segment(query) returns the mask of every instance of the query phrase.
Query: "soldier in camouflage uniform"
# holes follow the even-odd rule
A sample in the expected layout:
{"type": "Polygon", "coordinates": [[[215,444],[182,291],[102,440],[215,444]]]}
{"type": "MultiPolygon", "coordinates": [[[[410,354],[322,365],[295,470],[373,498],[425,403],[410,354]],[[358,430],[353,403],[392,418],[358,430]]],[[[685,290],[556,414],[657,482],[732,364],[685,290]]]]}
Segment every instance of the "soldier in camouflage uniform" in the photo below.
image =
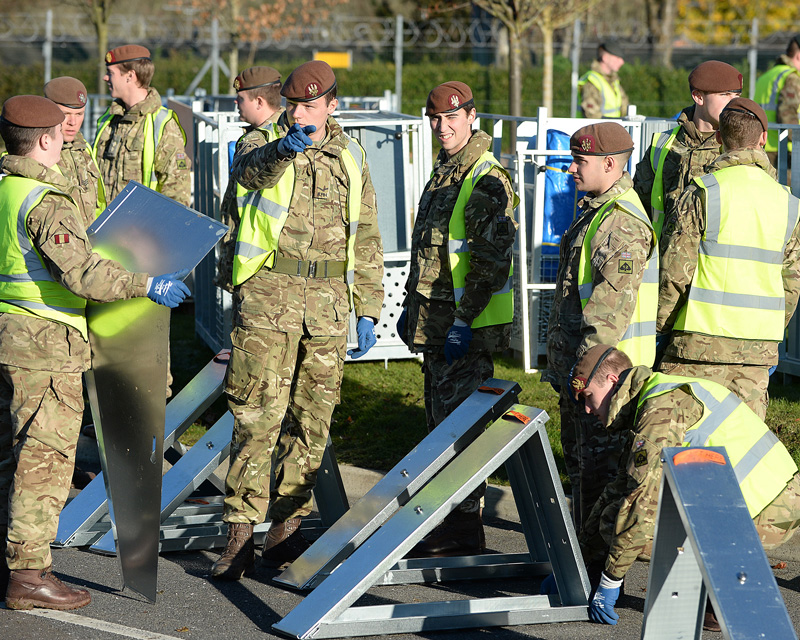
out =
{"type": "MultiPolygon", "coordinates": [[[[470,87],[454,80],[438,86],[428,96],[426,110],[432,130],[442,147],[420,201],[412,235],[411,261],[403,309],[397,327],[400,336],[413,352],[424,354],[424,384],[427,427],[430,432],[494,373],[492,354],[508,348],[514,303],[511,279],[512,251],[517,226],[513,212],[518,200],[507,173],[490,153],[491,137],[471,126],[477,116],[470,87]],[[455,266],[453,246],[457,243],[464,259],[455,266]]],[[[412,550],[414,556],[466,555],[480,553],[486,548],[480,511],[485,486],[480,487],[412,550]]]]}
{"type": "MultiPolygon", "coordinates": [[[[284,110],[281,106],[281,77],[279,72],[269,67],[258,66],[246,69],[235,78],[233,85],[237,93],[236,101],[241,121],[245,121],[248,125],[236,144],[237,151],[240,146],[270,135],[265,131],[272,128],[284,110]]],[[[229,179],[220,207],[220,220],[229,227],[219,246],[219,257],[217,263],[217,273],[214,280],[215,285],[233,294],[232,273],[239,222],[239,203],[237,197],[243,197],[246,192],[235,180],[229,179]]]]}
{"type": "Polygon", "coordinates": [[[383,252],[377,221],[376,198],[362,148],[344,133],[332,115],[337,106],[335,74],[328,64],[313,60],[294,69],[281,90],[288,106],[277,122],[279,137],[268,140],[260,130],[250,133],[240,144],[232,165],[232,179],[251,192],[242,205],[233,273],[235,315],[231,357],[224,385],[235,421],[230,468],[227,477],[223,519],[228,523],[228,544],[210,572],[216,578],[237,580],[254,561],[253,526],[269,516],[271,523],[261,562],[274,567],[295,560],[308,546],[299,530],[301,519],[312,511],[312,492],[327,440],[332,412],[339,400],[351,303],[357,316],[358,349],[347,352],[354,358],[362,356],[375,342],[373,324],[380,314],[383,297],[383,252]],[[276,464],[271,462],[277,444],[276,464]]]}
{"type": "Polygon", "coordinates": [[[67,587],[52,574],[50,546],[56,535],[59,514],[68,496],[83,409],[81,374],[91,366],[84,310],[86,299],[103,302],[148,295],[154,301],[174,307],[189,292],[184,285],[168,276],[149,278],[145,273],[132,273],[92,252],[80,212],[69,194],[73,184],[52,168],[59,160],[63,138],[60,126],[65,117],[54,102],[39,96],[18,96],[5,102],[0,119],[0,132],[9,152],[0,165],[0,221],[4,246],[0,272],[0,532],[6,543],[0,580],[7,607],[14,609],[46,608],[73,609],[90,603],[89,591],[67,587]]]}
{"type": "Polygon", "coordinates": [[[794,313],[800,293],[800,229],[797,224],[799,201],[774,180],[774,172],[762,148],[766,137],[767,120],[763,110],[751,100],[739,98],[730,101],[720,116],[720,138],[726,151],[709,166],[709,174],[695,180],[677,201],[675,223],[664,229],[657,330],[661,334],[671,334],[659,372],[714,380],[737,394],[762,420],[767,415],[769,368],[778,364],[778,352],[785,328],[794,313]],[[769,229],[760,222],[770,220],[769,229]]]}
{"type": "Polygon", "coordinates": [[[624,64],[623,50],[617,41],[609,39],[598,46],[596,60],[592,62],[590,71],[583,75],[579,80],[578,84],[581,94],[581,102],[578,115],[585,118],[620,118],[626,115],[629,104],[629,99],[619,80],[618,72],[624,64]]]}
{"type": "Polygon", "coordinates": [[[571,138],[573,161],[569,168],[575,179],[576,187],[588,194],[578,202],[578,217],[562,237],[556,285],[549,321],[547,340],[547,368],[542,374],[542,381],[551,383],[560,395],[561,438],[566,468],[572,487],[574,520],[578,530],[604,485],[614,474],[621,444],[617,436],[609,433],[591,416],[587,416],[571,397],[566,383],[571,367],[594,344],[628,342],[627,347],[642,364],[652,365],[655,353],[655,334],[653,326],[656,314],[657,244],[652,227],[632,187],[630,175],[624,169],[634,145],[628,132],[617,123],[602,123],[578,129],[571,138]]]}
{"type": "Polygon", "coordinates": [[[689,87],[693,105],[683,110],[678,118],[678,125],[670,131],[655,134],[652,143],[637,165],[633,181],[633,187],[651,219],[659,237],[665,222],[665,213],[673,212],[677,199],[694,178],[706,173],[706,166],[720,154],[720,147],[715,134],[719,124],[719,114],[727,103],[742,92],[742,75],[733,66],[717,61],[707,61],[697,66],[689,75],[689,87]]]}
{"type": "Polygon", "coordinates": [[[162,106],[161,96],[150,84],[155,69],[148,48],[136,45],[126,45],[110,50],[106,56],[107,73],[104,78],[114,101],[99,121],[93,148],[95,157],[101,172],[108,202],[112,201],[130,181],[134,180],[169,197],[186,206],[191,206],[190,162],[185,153],[185,135],[174,112],[162,106]]]}
{"type": "Polygon", "coordinates": [[[77,205],[87,228],[105,208],[106,204],[103,184],[100,172],[94,159],[90,148],[81,131],[87,103],[87,91],[82,81],[67,76],[53,79],[44,86],[44,96],[56,103],[64,114],[65,120],[63,125],[64,143],[57,167],[65,177],[73,182],[74,190],[71,194],[77,205]]]}
{"type": "Polygon", "coordinates": [[[769,439],[772,446],[753,466],[752,474],[758,474],[758,489],[766,494],[759,504],[743,489],[758,533],[765,549],[772,549],[788,541],[800,523],[800,474],[788,451],[758,418],[737,399],[733,410],[729,403],[735,396],[716,383],[654,373],[646,366],[634,367],[624,353],[607,345],[597,345],[587,352],[576,368],[573,377],[576,391],[586,410],[598,418],[606,428],[620,432],[624,437],[626,454],[620,459],[619,474],[607,485],[588,518],[579,537],[583,555],[595,580],[601,569],[600,586],[590,606],[590,617],[595,621],[615,624],[618,616],[613,609],[623,578],[638,556],[649,557],[651,553],[662,471],[660,452],[663,447],[694,446],[727,446],[732,465],[751,452],[742,431],[761,441],[769,439]],[[691,429],[718,409],[713,399],[727,403],[721,408],[727,415],[711,433],[691,429]]]}
{"type": "MultiPolygon", "coordinates": [[[[794,36],[790,41],[784,54],[777,58],[772,68],[762,75],[756,82],[755,99],[765,111],[769,122],[792,124],[800,124],[800,34],[794,36]]],[[[765,147],[768,156],[773,166],[777,166],[778,131],[768,132],[768,141],[765,147]]],[[[789,163],[791,163],[791,142],[793,138],[793,131],[788,129],[789,149],[789,163]]]]}

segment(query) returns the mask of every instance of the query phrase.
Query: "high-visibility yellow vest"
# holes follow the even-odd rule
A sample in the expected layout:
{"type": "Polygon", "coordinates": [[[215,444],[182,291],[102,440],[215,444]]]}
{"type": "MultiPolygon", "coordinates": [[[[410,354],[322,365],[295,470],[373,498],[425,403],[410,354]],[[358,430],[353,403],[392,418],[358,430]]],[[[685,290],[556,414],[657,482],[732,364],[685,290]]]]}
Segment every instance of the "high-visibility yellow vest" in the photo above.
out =
{"type": "Polygon", "coordinates": [[[762,420],[733,393],[723,386],[705,379],[686,378],[655,373],[648,380],[639,395],[637,411],[650,399],[681,388],[688,390],[703,406],[703,418],[687,429],[682,445],[687,447],[724,446],[751,516],[755,517],[779,495],[799,469],[788,451],[762,420]]]}
{"type": "Polygon", "coordinates": [[[603,118],[622,118],[622,100],[621,87],[618,79],[612,85],[603,75],[596,71],[590,70],[579,79],[578,84],[579,90],[588,82],[597,87],[601,93],[602,99],[601,110],[603,118]]]}
{"type": "MultiPolygon", "coordinates": [[[[270,268],[274,265],[277,254],[279,237],[288,217],[295,180],[294,164],[290,163],[276,185],[263,190],[246,192],[241,203],[237,202],[240,217],[240,221],[233,263],[232,280],[234,287],[244,283],[263,267],[270,268]]],[[[348,178],[347,201],[348,216],[346,261],[345,274],[352,308],[352,291],[354,282],[355,244],[360,215],[365,151],[354,139],[349,139],[348,146],[341,152],[341,160],[348,178]]],[[[276,124],[268,139],[273,140],[279,136],[276,124]]]]}
{"type": "MultiPolygon", "coordinates": [[[[653,246],[637,294],[636,304],[630,323],[616,347],[626,353],[635,365],[652,366],[655,359],[655,344],[658,298],[659,270],[658,245],[651,222],[642,209],[641,202],[633,190],[629,189],[620,196],[607,202],[595,215],[588,228],[583,242],[578,271],[578,286],[582,309],[586,306],[593,292],[591,258],[591,242],[603,219],[609,215],[616,205],[619,209],[641,221],[653,234],[653,246]]],[[[623,259],[619,262],[622,269],[623,259]]]]}
{"type": "MultiPolygon", "coordinates": [[[[168,122],[173,118],[182,134],[185,145],[186,136],[174,111],[161,106],[155,113],[144,114],[145,122],[142,134],[143,138],[142,165],[142,185],[160,192],[154,165],[156,150],[168,122]]],[[[98,121],[97,131],[92,151],[95,158],[97,157],[99,141],[103,132],[108,125],[113,116],[110,107],[98,121]]]]}
{"type": "MultiPolygon", "coordinates": [[[[773,123],[777,122],[777,99],[789,75],[798,71],[794,66],[777,64],[759,77],[756,83],[754,100],[764,109],[768,122],[773,123]]],[[[779,131],[775,130],[768,130],[767,142],[765,146],[765,151],[774,152],[778,150],[779,131]]],[[[790,141],[788,146],[789,152],[793,148],[790,141]]]]}
{"type": "Polygon", "coordinates": [[[651,219],[656,236],[660,242],[664,219],[664,195],[663,172],[665,160],[680,129],[680,125],[671,130],[654,134],[650,152],[650,163],[654,173],[654,179],[651,192],[651,219]]]}
{"type": "Polygon", "coordinates": [[[800,202],[762,170],[753,166],[731,166],[693,180],[702,190],[705,213],[705,229],[700,243],[697,265],[684,306],[679,310],[674,329],[693,333],[750,340],[782,341],[784,332],[785,295],[783,286],[782,269],[785,248],[798,221],[800,202]]]}
{"type": "MultiPolygon", "coordinates": [[[[508,173],[489,151],[485,151],[464,177],[449,223],[448,254],[456,307],[460,306],[464,293],[467,274],[471,271],[470,259],[471,255],[466,237],[465,211],[466,205],[477,182],[495,166],[508,177],[508,173]]],[[[489,302],[485,308],[470,325],[473,328],[510,323],[513,319],[514,306],[513,301],[513,267],[504,286],[497,291],[493,292],[489,302]]],[[[519,204],[518,196],[513,194],[513,208],[519,204]]]]}
{"type": "MultiPolygon", "coordinates": [[[[97,191],[97,200],[95,205],[94,214],[95,219],[104,211],[107,205],[102,175],[99,175],[96,183],[97,191]]],[[[50,167],[56,172],[63,176],[63,172],[60,166],[57,164],[50,167]]],[[[94,156],[90,148],[89,153],[92,162],[96,163],[94,156]]]]}
{"type": "Polygon", "coordinates": [[[47,193],[54,193],[73,201],[70,196],[50,186],[36,180],[14,175],[0,175],[0,236],[6,239],[4,252],[0,252],[0,313],[10,313],[40,317],[70,326],[80,331],[84,338],[88,339],[87,326],[85,315],[86,300],[75,295],[54,280],[47,270],[28,233],[27,222],[28,215],[42,200],[47,193]]]}

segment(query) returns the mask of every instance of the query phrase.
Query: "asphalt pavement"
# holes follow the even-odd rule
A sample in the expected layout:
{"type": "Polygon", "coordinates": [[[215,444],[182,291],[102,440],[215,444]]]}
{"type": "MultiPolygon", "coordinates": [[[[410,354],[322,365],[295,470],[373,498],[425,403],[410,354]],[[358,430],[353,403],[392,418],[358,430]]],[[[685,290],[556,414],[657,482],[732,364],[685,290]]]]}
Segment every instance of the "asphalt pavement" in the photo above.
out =
{"type": "MultiPolygon", "coordinates": [[[[279,588],[272,580],[275,570],[258,569],[238,582],[230,583],[209,580],[209,570],[218,553],[211,551],[171,552],[159,556],[157,601],[153,604],[130,590],[122,590],[118,559],[73,548],[53,550],[55,572],[67,583],[89,589],[93,602],[85,608],[70,612],[0,610],[0,627],[4,640],[108,640],[126,638],[141,640],[219,640],[224,639],[249,640],[280,637],[271,628],[303,600],[303,594],[279,588]]],[[[427,631],[417,634],[397,634],[392,637],[471,640],[485,640],[488,634],[502,640],[524,637],[545,639],[608,638],[631,640],[640,638],[646,593],[648,564],[637,562],[626,578],[623,595],[616,605],[621,621],[614,627],[584,622],[572,622],[469,629],[454,631],[427,631]]],[[[530,577],[383,586],[372,587],[355,605],[431,602],[537,594],[541,576],[530,577]]],[[[498,553],[517,553],[527,550],[510,489],[489,486],[485,511],[487,546],[498,553]]],[[[800,626],[800,539],[770,554],[770,564],[779,566],[773,570],[796,631],[800,626]]],[[[342,467],[342,474],[351,505],[372,486],[381,474],[351,467],[342,467]]],[[[770,639],[768,619],[759,622],[766,636],[770,639]]],[[[703,632],[702,638],[723,638],[721,633],[703,632]]]]}

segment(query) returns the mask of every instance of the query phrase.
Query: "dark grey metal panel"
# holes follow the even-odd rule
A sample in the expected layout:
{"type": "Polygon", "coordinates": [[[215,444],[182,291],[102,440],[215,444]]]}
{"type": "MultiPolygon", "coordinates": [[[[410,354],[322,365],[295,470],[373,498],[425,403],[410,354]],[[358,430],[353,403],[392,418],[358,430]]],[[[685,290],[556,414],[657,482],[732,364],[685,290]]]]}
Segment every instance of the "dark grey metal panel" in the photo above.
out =
{"type": "MultiPolygon", "coordinates": [[[[89,304],[87,311],[94,367],[86,378],[97,432],[101,461],[124,584],[154,602],[156,595],[161,486],[165,416],[170,311],[142,297],[108,304],[89,304]]],[[[87,231],[95,251],[104,257],[115,259],[129,270],[155,275],[193,269],[224,234],[225,226],[135,182],[130,182],[87,231]]]]}
{"type": "Polygon", "coordinates": [[[664,470],[648,588],[642,637],[654,640],[682,637],[700,637],[705,603],[702,586],[706,587],[724,635],[729,639],[776,638],[797,638],[774,576],[723,446],[702,448],[664,448],[661,455],[664,470]],[[724,464],[707,461],[675,464],[675,455],[698,449],[722,454],[724,464]]]}

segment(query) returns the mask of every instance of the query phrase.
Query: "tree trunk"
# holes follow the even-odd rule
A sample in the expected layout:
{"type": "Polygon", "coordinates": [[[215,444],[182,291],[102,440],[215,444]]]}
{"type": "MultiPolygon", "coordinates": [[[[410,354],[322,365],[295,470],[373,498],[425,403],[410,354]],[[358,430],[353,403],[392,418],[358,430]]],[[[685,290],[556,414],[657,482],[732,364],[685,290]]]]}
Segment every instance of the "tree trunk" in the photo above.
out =
{"type": "Polygon", "coordinates": [[[658,62],[667,68],[672,69],[672,59],[674,36],[674,27],[676,8],[676,0],[662,0],[662,8],[660,24],[661,28],[658,45],[659,51],[658,62]]]}
{"type": "Polygon", "coordinates": [[[547,109],[548,115],[553,116],[553,29],[548,25],[539,27],[542,33],[543,73],[542,87],[543,95],[543,106],[547,109]]]}
{"type": "MultiPolygon", "coordinates": [[[[509,29],[509,114],[512,116],[521,116],[522,74],[522,44],[520,35],[515,27],[509,29]]],[[[511,126],[511,149],[513,154],[516,147],[516,126],[511,126]]]]}

